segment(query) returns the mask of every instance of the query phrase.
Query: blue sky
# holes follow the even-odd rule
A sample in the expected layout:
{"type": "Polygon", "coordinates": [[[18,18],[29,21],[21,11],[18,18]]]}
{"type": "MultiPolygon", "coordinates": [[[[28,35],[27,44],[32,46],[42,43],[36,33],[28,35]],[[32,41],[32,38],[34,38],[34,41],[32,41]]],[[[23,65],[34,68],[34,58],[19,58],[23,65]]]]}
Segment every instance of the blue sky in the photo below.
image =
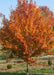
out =
{"type": "MultiPolygon", "coordinates": [[[[15,9],[17,4],[17,0],[0,0],[0,13],[2,13],[7,17],[5,18],[9,18],[11,7],[14,9],[15,9]]],[[[32,1],[36,1],[37,6],[48,6],[49,9],[50,7],[50,11],[51,9],[54,13],[54,0],[34,0],[32,1]]]]}

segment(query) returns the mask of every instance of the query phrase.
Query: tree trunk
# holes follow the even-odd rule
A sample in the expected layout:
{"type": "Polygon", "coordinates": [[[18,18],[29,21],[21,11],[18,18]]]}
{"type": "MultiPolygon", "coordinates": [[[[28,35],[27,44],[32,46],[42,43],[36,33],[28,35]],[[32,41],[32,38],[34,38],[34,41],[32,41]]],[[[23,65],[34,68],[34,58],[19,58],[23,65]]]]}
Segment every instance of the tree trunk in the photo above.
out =
{"type": "Polygon", "coordinates": [[[27,75],[29,75],[28,68],[28,61],[27,64],[27,75]]]}

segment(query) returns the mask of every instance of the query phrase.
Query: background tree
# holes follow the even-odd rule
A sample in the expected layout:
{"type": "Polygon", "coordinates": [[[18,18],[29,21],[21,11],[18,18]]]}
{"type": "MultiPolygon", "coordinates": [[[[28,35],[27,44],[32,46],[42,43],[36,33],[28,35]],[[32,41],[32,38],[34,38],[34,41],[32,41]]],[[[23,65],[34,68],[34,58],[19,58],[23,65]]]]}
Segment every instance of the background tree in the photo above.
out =
{"type": "Polygon", "coordinates": [[[13,51],[11,53],[10,59],[11,58],[13,53],[18,56],[18,57],[22,59],[26,62],[27,62],[27,73],[28,71],[28,64],[32,62],[37,62],[31,58],[35,56],[35,57],[40,55],[40,54],[49,52],[53,46],[54,44],[53,40],[54,34],[54,32],[52,30],[53,27],[52,22],[54,22],[48,19],[45,19],[47,18],[43,15],[41,15],[42,10],[41,12],[39,7],[38,9],[35,2],[34,5],[32,0],[30,0],[30,2],[27,1],[29,0],[18,0],[18,4],[16,9],[15,10],[11,10],[10,20],[9,20],[4,17],[2,23],[3,23],[3,27],[0,31],[0,40],[2,41],[0,41],[3,46],[4,46],[4,50],[9,50],[13,51]]]}

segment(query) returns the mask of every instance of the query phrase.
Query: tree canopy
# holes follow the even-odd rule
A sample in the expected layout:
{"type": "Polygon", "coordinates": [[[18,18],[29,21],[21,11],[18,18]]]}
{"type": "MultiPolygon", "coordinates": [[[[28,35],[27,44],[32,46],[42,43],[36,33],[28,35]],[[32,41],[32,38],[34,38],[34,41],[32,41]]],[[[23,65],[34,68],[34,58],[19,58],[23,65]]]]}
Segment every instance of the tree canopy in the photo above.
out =
{"type": "Polygon", "coordinates": [[[23,60],[29,63],[31,62],[35,62],[31,57],[35,56],[39,56],[40,54],[49,52],[53,46],[54,44],[54,38],[53,40],[54,36],[54,31],[52,31],[54,22],[52,21],[54,21],[53,12],[51,15],[50,13],[48,14],[46,13],[50,10],[46,9],[43,9],[42,11],[42,7],[37,8],[37,6],[35,2],[34,1],[34,5],[32,0],[30,0],[30,2],[27,1],[29,0],[18,0],[17,8],[15,10],[11,10],[10,20],[6,19],[4,15],[4,17],[2,21],[3,26],[4,27],[0,29],[0,43],[4,46],[4,50],[9,50],[13,51],[11,53],[10,59],[12,56],[12,54],[14,54],[20,58],[25,59],[23,60]],[[41,13],[43,12],[44,14],[41,13]]]}

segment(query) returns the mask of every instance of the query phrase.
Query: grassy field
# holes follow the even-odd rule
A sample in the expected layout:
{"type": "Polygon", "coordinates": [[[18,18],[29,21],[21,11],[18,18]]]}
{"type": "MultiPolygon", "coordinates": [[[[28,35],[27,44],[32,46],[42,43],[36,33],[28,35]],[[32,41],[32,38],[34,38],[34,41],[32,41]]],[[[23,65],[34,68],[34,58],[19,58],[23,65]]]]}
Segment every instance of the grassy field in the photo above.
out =
{"type": "MultiPolygon", "coordinates": [[[[13,60],[12,63],[6,63],[6,61],[5,60],[0,61],[0,75],[26,75],[26,63],[13,63],[13,60]],[[12,69],[10,69],[10,71],[8,71],[7,70],[4,72],[4,69],[7,69],[7,64],[12,64],[12,69]],[[21,70],[19,68],[22,68],[21,70]],[[14,69],[13,71],[12,69],[14,69]],[[17,70],[15,70],[16,68],[17,70]],[[2,65],[1,64],[2,64],[2,65]],[[24,69],[25,68],[25,69],[24,69]],[[3,70],[3,71],[2,71],[3,70]]],[[[36,65],[36,63],[33,66],[36,66],[36,68],[31,68],[31,69],[29,69],[29,73],[30,73],[30,75],[31,75],[32,73],[54,73],[54,67],[49,66],[49,67],[48,66],[43,66],[42,68],[37,68],[38,65],[36,65]],[[48,68],[47,67],[48,67],[48,68]]],[[[39,61],[43,63],[45,63],[46,61],[39,61]]],[[[53,65],[54,65],[54,60],[53,60],[53,65]]],[[[41,67],[41,65],[38,66],[41,67]]]]}
{"type": "MultiPolygon", "coordinates": [[[[22,67],[26,67],[26,64],[24,63],[20,63],[22,64],[12,64],[12,68],[22,67]]],[[[0,69],[7,69],[7,64],[2,64],[4,65],[0,65],[0,69]]],[[[9,64],[11,64],[10,62],[9,64]]]]}
{"type": "MultiPolygon", "coordinates": [[[[3,60],[3,57],[2,56],[0,56],[0,75],[26,75],[26,63],[14,63],[14,61],[18,61],[18,59],[17,60],[11,60],[11,62],[8,63],[6,63],[6,60],[3,60]],[[6,69],[7,69],[7,64],[12,64],[12,69],[10,69],[11,71],[8,70],[8,71],[6,69]],[[15,70],[16,68],[17,70],[15,70]],[[5,72],[4,70],[6,70],[5,72]],[[21,69],[20,68],[21,68],[21,69]],[[13,69],[14,69],[14,70],[13,69]]],[[[31,74],[31,73],[54,73],[54,56],[44,56],[39,58],[38,56],[37,58],[34,58],[37,59],[37,61],[42,63],[46,63],[48,61],[49,57],[52,59],[52,66],[48,66],[48,65],[47,66],[44,66],[42,65],[42,68],[40,68],[41,67],[41,65],[36,65],[36,63],[32,65],[35,66],[35,68],[33,67],[31,69],[29,68],[29,72],[31,74]],[[38,67],[37,67],[38,66],[38,67]],[[53,66],[53,67],[52,66],[53,66]]],[[[54,51],[54,50],[53,50],[54,51]]]]}
{"type": "MultiPolygon", "coordinates": [[[[5,61],[3,61],[3,65],[0,61],[1,65],[0,63],[0,69],[7,69],[7,64],[12,64],[12,68],[22,67],[26,67],[26,63],[5,63],[5,61]]],[[[37,66],[37,64],[35,62],[34,64],[30,64],[29,66],[34,65],[32,66],[37,66]]],[[[40,61],[40,63],[46,63],[46,61],[40,61]]],[[[54,65],[54,61],[52,61],[52,65],[54,65]]],[[[41,66],[41,65],[40,64],[40,66],[41,66]]],[[[43,66],[44,66],[44,65],[43,64],[43,66]]]]}
{"type": "MultiPolygon", "coordinates": [[[[54,68],[45,68],[39,69],[33,68],[35,69],[29,69],[29,71],[30,75],[32,73],[54,73],[54,68]]],[[[18,70],[20,71],[10,72],[0,72],[0,75],[26,75],[26,70],[18,70]]]]}
{"type": "MultiPolygon", "coordinates": [[[[20,61],[18,60],[13,60],[8,63],[6,63],[6,60],[0,60],[0,69],[7,69],[7,64],[12,64],[13,69],[14,68],[21,67],[26,67],[26,63],[22,62],[24,63],[14,63],[14,61],[20,61]]],[[[42,60],[44,59],[38,60],[40,59],[36,60],[41,63],[45,63],[49,61],[47,60],[42,60]]],[[[54,60],[52,60],[52,65],[54,65],[54,60]]],[[[36,66],[38,64],[34,63],[33,66],[36,66]]]]}

